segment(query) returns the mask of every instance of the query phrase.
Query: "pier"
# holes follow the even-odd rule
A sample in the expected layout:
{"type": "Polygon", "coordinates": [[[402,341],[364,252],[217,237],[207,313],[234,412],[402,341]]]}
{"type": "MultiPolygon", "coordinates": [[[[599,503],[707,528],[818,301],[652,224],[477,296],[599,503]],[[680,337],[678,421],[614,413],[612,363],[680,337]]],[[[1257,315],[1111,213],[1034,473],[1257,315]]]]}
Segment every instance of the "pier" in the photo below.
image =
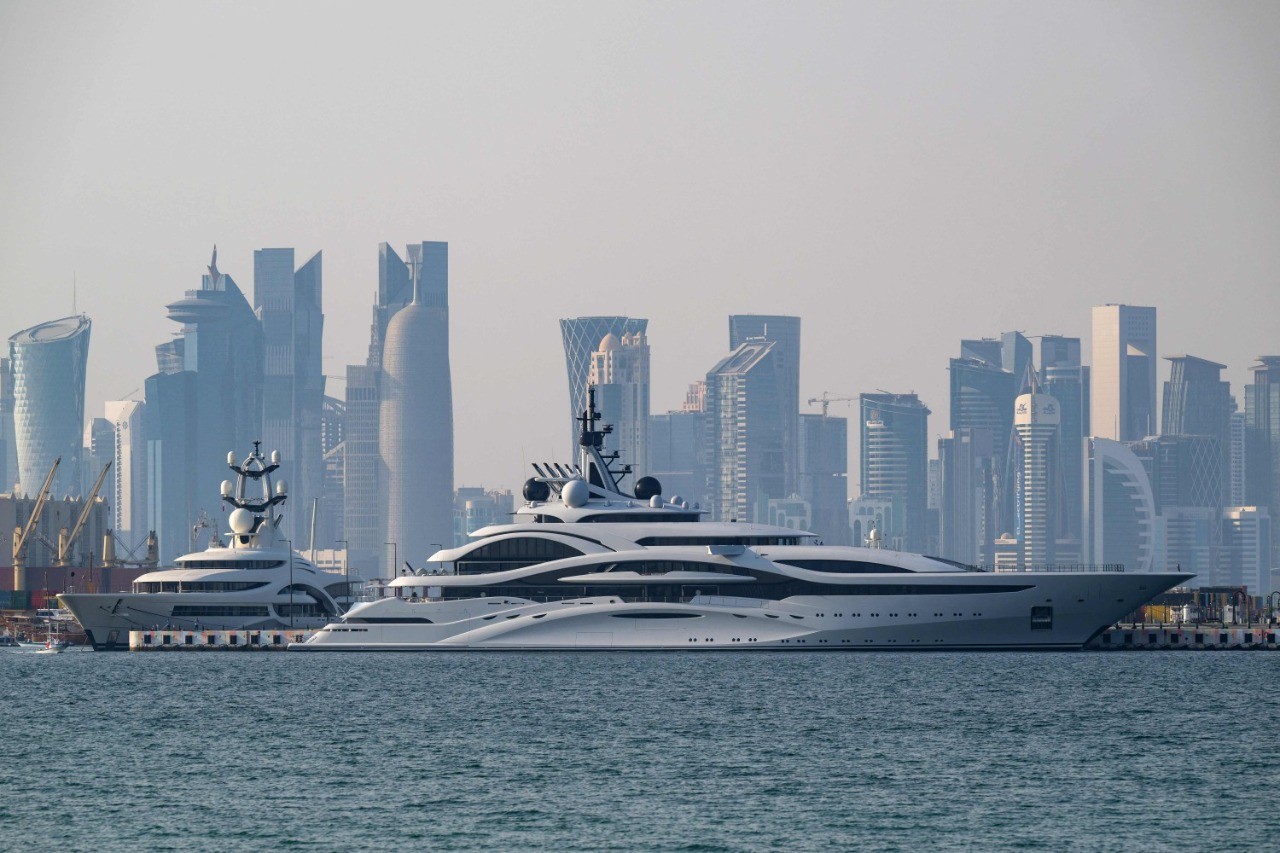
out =
{"type": "Polygon", "coordinates": [[[316,630],[285,629],[275,630],[200,630],[155,629],[129,631],[129,651],[286,651],[289,643],[306,641],[316,630]]]}
{"type": "Polygon", "coordinates": [[[1275,650],[1280,649],[1280,627],[1269,625],[1246,626],[1201,624],[1181,625],[1138,625],[1113,625],[1086,645],[1086,650],[1275,650]]]}

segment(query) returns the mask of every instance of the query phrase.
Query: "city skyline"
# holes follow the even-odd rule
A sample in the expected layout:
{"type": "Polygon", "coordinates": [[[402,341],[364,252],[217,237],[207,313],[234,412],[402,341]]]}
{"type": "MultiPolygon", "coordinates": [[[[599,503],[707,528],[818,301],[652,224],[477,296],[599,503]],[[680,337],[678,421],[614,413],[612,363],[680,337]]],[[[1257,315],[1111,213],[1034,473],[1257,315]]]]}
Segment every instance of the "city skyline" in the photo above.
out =
{"type": "Polygon", "coordinates": [[[1017,329],[1089,339],[1089,309],[1113,301],[1159,308],[1161,357],[1186,351],[1229,366],[1223,377],[1241,389],[1254,356],[1274,351],[1280,212],[1273,162],[1278,128],[1271,101],[1280,66],[1268,40],[1280,11],[1268,6],[1032,8],[924,9],[901,6],[746,11],[597,9],[585,16],[455,9],[441,15],[403,9],[405,26],[375,39],[355,12],[298,16],[285,5],[261,10],[136,7],[127,15],[48,4],[5,7],[7,31],[58,34],[57,39],[19,39],[1,59],[0,103],[13,123],[0,162],[0,190],[28,202],[0,228],[0,264],[10,332],[72,313],[73,304],[95,319],[85,410],[126,397],[152,369],[152,346],[174,331],[158,307],[191,285],[191,270],[217,241],[225,269],[248,282],[255,248],[292,245],[301,259],[325,252],[325,375],[364,361],[379,242],[431,238],[452,244],[452,323],[459,484],[519,483],[525,458],[564,457],[566,429],[523,415],[568,408],[557,319],[606,313],[650,318],[652,411],[678,410],[686,386],[724,354],[723,318],[734,313],[776,313],[803,318],[800,399],[873,390],[914,391],[932,408],[931,442],[949,422],[945,365],[957,340],[1017,329]],[[372,58],[359,85],[318,62],[308,45],[335,43],[372,58]],[[239,45],[245,61],[217,69],[188,61],[191,53],[221,55],[239,45]],[[223,121],[232,133],[190,132],[223,121]],[[361,117],[335,129],[333,116],[361,117]],[[456,67],[485,69],[458,79],[456,67]]]}

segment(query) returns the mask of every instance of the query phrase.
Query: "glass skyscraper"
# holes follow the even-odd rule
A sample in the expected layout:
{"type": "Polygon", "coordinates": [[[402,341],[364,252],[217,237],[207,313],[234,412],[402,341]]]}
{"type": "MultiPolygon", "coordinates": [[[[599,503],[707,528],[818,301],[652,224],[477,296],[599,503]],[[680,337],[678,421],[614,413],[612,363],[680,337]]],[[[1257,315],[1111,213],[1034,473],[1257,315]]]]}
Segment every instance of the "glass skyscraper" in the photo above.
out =
{"type": "Polygon", "coordinates": [[[314,498],[323,498],[323,465],[320,436],[324,387],[321,356],[323,329],[322,296],[322,255],[318,252],[295,272],[293,248],[260,249],[254,252],[254,307],[263,329],[266,356],[263,384],[263,441],[266,448],[282,452],[281,476],[289,481],[291,511],[284,524],[300,544],[305,544],[314,498]]]}
{"type": "Polygon", "coordinates": [[[1121,441],[1135,441],[1156,433],[1158,427],[1156,390],[1157,330],[1156,308],[1111,304],[1092,308],[1091,415],[1091,435],[1121,441]]]}
{"type": "MultiPolygon", "coordinates": [[[[579,427],[576,418],[580,417],[586,406],[588,378],[593,354],[607,335],[612,334],[620,339],[624,336],[637,334],[643,337],[647,331],[647,320],[620,316],[594,316],[562,319],[560,323],[567,375],[569,396],[569,435],[568,458],[577,459],[579,427]]],[[[608,419],[611,413],[604,410],[603,415],[608,419]]]]}
{"type": "Polygon", "coordinates": [[[760,339],[752,339],[743,343],[706,374],[706,400],[708,497],[713,520],[763,523],[768,516],[768,501],[786,497],[783,436],[784,432],[779,401],[784,389],[784,377],[774,354],[777,343],[760,339]]]}
{"type": "Polygon", "coordinates": [[[91,322],[87,315],[75,315],[44,323],[17,333],[9,339],[9,361],[13,381],[14,429],[20,490],[33,495],[41,487],[56,458],[62,460],[51,488],[51,497],[60,498],[80,492],[83,439],[85,381],[91,322]]]}
{"type": "Polygon", "coordinates": [[[864,393],[860,397],[860,421],[861,427],[860,460],[861,498],[899,500],[903,510],[893,529],[881,530],[886,542],[901,541],[902,550],[920,552],[927,544],[927,424],[930,411],[915,394],[864,393]]]}
{"type": "Polygon", "coordinates": [[[793,316],[744,314],[729,316],[729,345],[731,352],[750,339],[762,339],[775,343],[774,353],[782,383],[779,403],[783,429],[784,488],[788,494],[799,490],[800,463],[799,379],[801,348],[801,318],[793,316]]]}
{"type": "MultiPolygon", "coordinates": [[[[1246,504],[1252,506],[1267,507],[1270,519],[1280,517],[1280,356],[1258,356],[1258,364],[1251,366],[1252,383],[1246,386],[1246,504]]],[[[1272,566],[1280,566],[1280,537],[1271,537],[1272,566]]]]}

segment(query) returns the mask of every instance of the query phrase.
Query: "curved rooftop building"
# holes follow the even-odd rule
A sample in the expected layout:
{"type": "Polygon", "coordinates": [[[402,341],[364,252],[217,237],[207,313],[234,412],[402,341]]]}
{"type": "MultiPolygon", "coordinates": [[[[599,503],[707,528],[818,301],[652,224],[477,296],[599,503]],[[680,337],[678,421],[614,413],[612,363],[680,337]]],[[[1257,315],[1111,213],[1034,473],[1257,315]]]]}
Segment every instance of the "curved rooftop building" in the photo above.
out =
{"type": "Polygon", "coordinates": [[[80,466],[84,418],[85,381],[91,324],[90,317],[82,314],[46,322],[17,333],[9,339],[9,353],[13,380],[15,437],[20,492],[33,493],[40,489],[55,459],[61,456],[62,461],[50,495],[58,499],[79,490],[80,466]]]}
{"type": "Polygon", "coordinates": [[[391,575],[397,574],[405,560],[417,565],[439,549],[453,546],[453,436],[451,378],[449,358],[447,242],[428,242],[410,248],[413,301],[395,313],[388,324],[383,348],[379,421],[380,468],[385,507],[385,548],[382,565],[391,567],[391,575]]]}
{"type": "Polygon", "coordinates": [[[560,319],[560,324],[567,371],[569,394],[569,435],[571,451],[576,454],[579,428],[576,418],[581,415],[586,406],[588,378],[593,355],[604,338],[611,334],[618,338],[628,335],[646,335],[648,320],[621,316],[590,316],[560,319]]]}

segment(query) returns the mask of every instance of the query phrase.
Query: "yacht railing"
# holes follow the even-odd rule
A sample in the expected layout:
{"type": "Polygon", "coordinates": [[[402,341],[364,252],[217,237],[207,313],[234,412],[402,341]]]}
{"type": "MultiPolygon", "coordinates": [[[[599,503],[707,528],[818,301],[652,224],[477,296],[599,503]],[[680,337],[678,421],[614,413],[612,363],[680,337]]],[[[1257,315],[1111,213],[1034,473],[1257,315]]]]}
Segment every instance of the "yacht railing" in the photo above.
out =
{"type": "Polygon", "coordinates": [[[1090,564],[1080,563],[1054,564],[992,565],[978,567],[983,571],[998,573],[1022,573],[1026,572],[1047,573],[1124,573],[1124,565],[1119,563],[1090,564]]]}

